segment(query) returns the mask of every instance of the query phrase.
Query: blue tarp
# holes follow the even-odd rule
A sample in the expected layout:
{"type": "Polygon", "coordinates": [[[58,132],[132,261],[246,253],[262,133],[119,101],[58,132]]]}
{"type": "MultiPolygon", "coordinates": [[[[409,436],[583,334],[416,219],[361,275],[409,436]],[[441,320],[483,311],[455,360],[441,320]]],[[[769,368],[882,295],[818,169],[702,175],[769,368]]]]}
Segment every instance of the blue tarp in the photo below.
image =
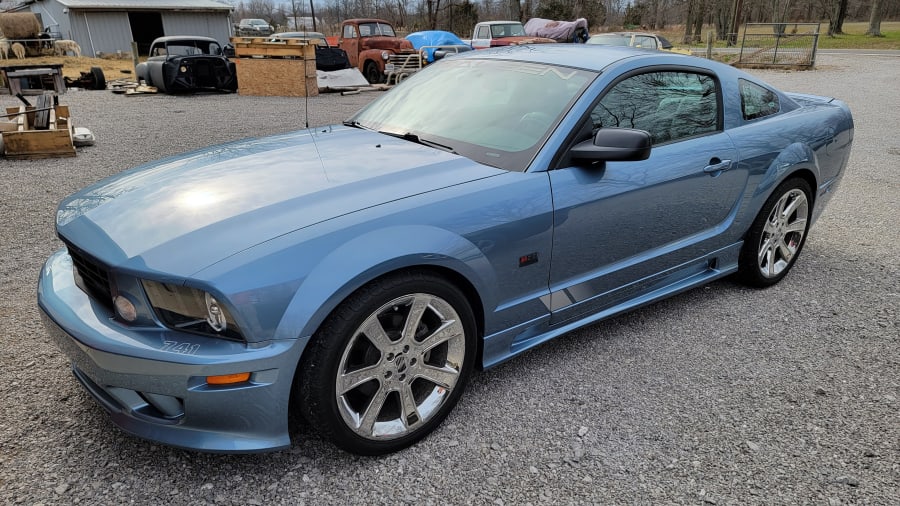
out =
{"type": "MultiPolygon", "coordinates": [[[[470,48],[472,47],[465,43],[457,36],[451,32],[435,30],[415,32],[406,36],[406,39],[412,42],[414,48],[419,49],[424,46],[464,46],[470,48]]],[[[426,56],[426,60],[430,63],[434,61],[434,54],[435,48],[430,47],[425,50],[426,56]]]]}

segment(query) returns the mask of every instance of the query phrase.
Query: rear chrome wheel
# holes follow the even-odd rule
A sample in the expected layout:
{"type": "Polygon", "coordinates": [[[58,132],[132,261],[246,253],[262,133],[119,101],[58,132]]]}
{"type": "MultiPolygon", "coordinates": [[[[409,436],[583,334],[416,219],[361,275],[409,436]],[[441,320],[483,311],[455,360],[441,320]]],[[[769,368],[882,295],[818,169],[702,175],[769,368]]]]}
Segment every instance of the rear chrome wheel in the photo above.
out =
{"type": "Polygon", "coordinates": [[[790,179],[780,185],[765,204],[751,227],[741,254],[740,273],[744,281],[754,286],[764,287],[778,282],[785,276],[796,260],[804,244],[809,224],[810,208],[810,187],[803,179],[790,179]]]}
{"type": "Polygon", "coordinates": [[[472,369],[475,355],[475,326],[471,310],[461,292],[446,281],[427,273],[404,273],[377,281],[356,293],[339,307],[312,340],[298,376],[303,413],[310,422],[339,446],[354,453],[373,455],[392,452],[413,444],[433,430],[452,409],[462,392],[472,369]]]}

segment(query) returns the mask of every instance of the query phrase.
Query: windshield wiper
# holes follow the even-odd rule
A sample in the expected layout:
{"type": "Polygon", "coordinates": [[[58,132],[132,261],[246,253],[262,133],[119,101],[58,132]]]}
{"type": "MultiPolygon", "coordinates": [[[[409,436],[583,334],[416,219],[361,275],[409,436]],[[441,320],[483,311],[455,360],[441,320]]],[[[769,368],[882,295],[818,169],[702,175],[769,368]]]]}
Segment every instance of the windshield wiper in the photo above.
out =
{"type": "Polygon", "coordinates": [[[380,133],[392,136],[426,146],[435,148],[455,154],[458,154],[452,147],[429,140],[421,138],[418,135],[411,132],[407,132],[403,134],[395,133],[396,132],[381,131],[380,133]]]}
{"type": "Polygon", "coordinates": [[[354,120],[346,120],[341,123],[345,126],[362,129],[370,129],[363,125],[359,122],[354,120]]]}

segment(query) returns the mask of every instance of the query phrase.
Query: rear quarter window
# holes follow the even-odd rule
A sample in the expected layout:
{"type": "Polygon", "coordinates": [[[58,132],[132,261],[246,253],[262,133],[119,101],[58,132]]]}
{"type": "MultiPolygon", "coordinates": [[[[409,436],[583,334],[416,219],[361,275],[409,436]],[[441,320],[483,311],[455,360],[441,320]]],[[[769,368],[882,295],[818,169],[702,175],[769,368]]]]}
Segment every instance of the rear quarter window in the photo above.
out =
{"type": "Polygon", "coordinates": [[[753,120],[775,114],[780,111],[780,105],[777,94],[769,89],[751,82],[744,80],[739,81],[740,88],[742,115],[745,120],[753,120]]]}

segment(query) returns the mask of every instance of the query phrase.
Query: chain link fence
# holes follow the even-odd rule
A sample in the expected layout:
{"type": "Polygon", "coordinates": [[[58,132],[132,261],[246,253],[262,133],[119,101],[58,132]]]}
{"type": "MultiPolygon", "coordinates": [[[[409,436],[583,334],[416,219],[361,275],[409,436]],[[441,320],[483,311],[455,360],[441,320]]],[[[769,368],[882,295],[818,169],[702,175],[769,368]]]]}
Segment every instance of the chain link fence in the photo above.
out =
{"type": "Polygon", "coordinates": [[[820,26],[818,23],[750,23],[745,26],[737,65],[793,66],[814,66],[820,26]]]}

